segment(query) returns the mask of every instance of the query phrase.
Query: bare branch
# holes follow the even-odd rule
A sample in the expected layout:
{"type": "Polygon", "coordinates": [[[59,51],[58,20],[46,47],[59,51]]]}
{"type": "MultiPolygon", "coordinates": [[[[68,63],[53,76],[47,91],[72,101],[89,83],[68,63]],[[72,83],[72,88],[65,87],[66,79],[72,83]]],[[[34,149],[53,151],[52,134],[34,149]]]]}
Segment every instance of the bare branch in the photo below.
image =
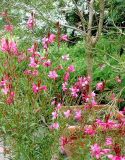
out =
{"type": "Polygon", "coordinates": [[[80,18],[84,32],[86,32],[85,26],[86,20],[84,18],[83,14],[79,9],[75,0],[72,0],[78,12],[78,14],[80,18]]]}
{"type": "Polygon", "coordinates": [[[94,1],[96,0],[91,0],[89,4],[89,16],[88,29],[88,35],[91,36],[92,26],[93,19],[94,11],[94,1]]]}
{"type": "Polygon", "coordinates": [[[114,27],[121,33],[119,34],[125,35],[125,33],[122,32],[122,28],[121,30],[118,26],[117,27],[114,21],[112,19],[114,27]]]}
{"type": "Polygon", "coordinates": [[[84,35],[87,33],[82,30],[78,28],[64,24],[59,23],[61,24],[60,25],[65,27],[70,28],[82,33],[84,35]]]}
{"type": "Polygon", "coordinates": [[[102,30],[103,26],[104,14],[105,0],[101,0],[99,1],[100,5],[99,3],[100,9],[100,15],[98,27],[98,31],[97,31],[95,39],[95,43],[96,43],[101,35],[102,30]]]}

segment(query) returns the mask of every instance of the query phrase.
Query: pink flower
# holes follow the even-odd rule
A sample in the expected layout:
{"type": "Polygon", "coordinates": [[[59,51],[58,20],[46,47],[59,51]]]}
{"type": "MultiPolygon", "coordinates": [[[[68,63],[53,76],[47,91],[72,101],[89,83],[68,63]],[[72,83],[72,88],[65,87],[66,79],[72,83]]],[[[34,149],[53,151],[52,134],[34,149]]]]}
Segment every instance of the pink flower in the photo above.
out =
{"type": "Polygon", "coordinates": [[[4,28],[6,31],[11,32],[12,32],[14,28],[13,25],[5,25],[4,28]]]}
{"type": "Polygon", "coordinates": [[[125,160],[125,156],[115,156],[111,154],[107,156],[109,159],[114,160],[125,160]]]}
{"type": "Polygon", "coordinates": [[[108,119],[106,122],[101,121],[103,120],[97,119],[96,121],[96,125],[97,123],[101,128],[102,126],[103,130],[107,130],[110,129],[118,127],[117,126],[115,122],[111,120],[108,119]]]}
{"type": "Polygon", "coordinates": [[[7,80],[2,79],[4,80],[0,81],[0,87],[4,87],[6,84],[7,80]]]}
{"type": "Polygon", "coordinates": [[[94,93],[94,91],[90,94],[91,98],[93,98],[97,95],[94,93]]]}
{"type": "Polygon", "coordinates": [[[93,136],[96,134],[96,130],[92,128],[94,127],[91,125],[87,125],[89,126],[85,126],[84,131],[86,134],[93,136]]]}
{"type": "Polygon", "coordinates": [[[25,70],[24,73],[25,75],[29,75],[33,73],[32,72],[31,70],[25,70]]]}
{"type": "Polygon", "coordinates": [[[68,37],[65,33],[65,35],[62,35],[61,38],[62,41],[68,41],[68,37]]]}
{"type": "Polygon", "coordinates": [[[70,89],[71,91],[71,95],[76,98],[77,96],[78,98],[78,95],[79,89],[74,86],[75,87],[71,87],[70,89]]]}
{"type": "Polygon", "coordinates": [[[106,138],[106,140],[105,144],[108,146],[112,146],[113,142],[113,141],[111,137],[107,137],[109,138],[106,138]]]}
{"type": "Polygon", "coordinates": [[[56,38],[57,37],[53,34],[50,34],[48,38],[48,43],[50,43],[50,44],[54,42],[56,38]]]}
{"type": "Polygon", "coordinates": [[[32,47],[28,49],[28,52],[33,53],[36,51],[35,46],[33,44],[32,47]]]}
{"type": "Polygon", "coordinates": [[[68,83],[66,82],[65,81],[62,85],[62,90],[65,92],[68,88],[67,87],[68,83]]]}
{"type": "Polygon", "coordinates": [[[97,82],[96,88],[97,90],[102,91],[104,90],[104,85],[105,87],[104,82],[99,82],[98,84],[97,82]]]}
{"type": "Polygon", "coordinates": [[[91,107],[93,107],[97,105],[97,103],[94,98],[93,100],[92,98],[91,103],[91,107]]]}
{"type": "Polygon", "coordinates": [[[121,112],[123,114],[125,114],[125,106],[121,112]]]}
{"type": "Polygon", "coordinates": [[[50,34],[48,37],[44,37],[42,40],[43,47],[47,52],[49,44],[51,44],[55,41],[56,37],[54,34],[50,34]]]}
{"type": "Polygon", "coordinates": [[[32,87],[32,89],[34,93],[38,93],[39,91],[39,87],[35,84],[33,84],[32,87]]]}
{"type": "Polygon", "coordinates": [[[59,127],[59,123],[55,122],[54,124],[53,122],[53,127],[54,129],[58,129],[59,127]]]}
{"type": "Polygon", "coordinates": [[[79,121],[80,121],[82,117],[82,113],[81,110],[77,110],[79,111],[75,111],[75,119],[79,121]]]}
{"type": "Polygon", "coordinates": [[[9,16],[8,15],[7,11],[3,11],[0,15],[0,16],[5,17],[9,16]]]}
{"type": "Polygon", "coordinates": [[[97,144],[95,144],[91,146],[91,155],[97,159],[101,158],[101,157],[103,154],[101,150],[101,147],[97,144]]]}
{"type": "Polygon", "coordinates": [[[58,75],[55,70],[54,71],[50,71],[48,77],[55,80],[58,76],[58,75]]]}
{"type": "Polygon", "coordinates": [[[44,62],[43,65],[44,67],[48,67],[52,65],[50,64],[52,64],[50,60],[48,60],[44,62]]]}
{"type": "Polygon", "coordinates": [[[38,70],[37,71],[36,69],[32,71],[32,75],[34,76],[38,76],[39,73],[38,70]]]}
{"type": "Polygon", "coordinates": [[[83,94],[83,99],[85,102],[89,102],[90,97],[88,96],[90,95],[83,94]]]}
{"type": "Polygon", "coordinates": [[[115,78],[116,82],[121,83],[122,81],[120,77],[121,76],[118,76],[115,78]]]}
{"type": "Polygon", "coordinates": [[[9,42],[8,39],[4,39],[4,37],[1,41],[1,50],[4,52],[8,52],[12,54],[13,53],[15,55],[19,54],[18,53],[18,49],[16,43],[12,41],[9,42]]]}
{"type": "Polygon", "coordinates": [[[32,85],[32,89],[34,93],[37,93],[43,90],[46,91],[47,89],[47,87],[45,85],[41,86],[37,85],[33,83],[32,85]]]}
{"type": "Polygon", "coordinates": [[[57,119],[58,118],[58,114],[55,110],[55,112],[52,112],[52,119],[57,119]]]}
{"type": "Polygon", "coordinates": [[[26,59],[26,55],[22,53],[19,55],[18,56],[18,62],[20,63],[26,59]]]}
{"type": "Polygon", "coordinates": [[[40,66],[36,63],[35,58],[36,57],[30,57],[30,62],[29,66],[33,68],[38,68],[40,66]]]}
{"type": "Polygon", "coordinates": [[[9,94],[9,96],[7,98],[6,102],[9,106],[10,105],[14,103],[15,92],[11,91],[9,94]]]}
{"type": "Polygon", "coordinates": [[[65,137],[61,137],[60,140],[61,153],[65,153],[65,148],[64,150],[65,145],[69,143],[69,140],[65,137]]]}
{"type": "Polygon", "coordinates": [[[47,50],[48,48],[48,38],[44,37],[42,40],[42,44],[44,49],[47,50]]]}
{"type": "Polygon", "coordinates": [[[50,126],[50,129],[59,129],[59,123],[56,122],[54,123],[50,126]]]}
{"type": "Polygon", "coordinates": [[[2,87],[2,92],[6,95],[7,95],[9,91],[9,87],[5,86],[4,87],[3,89],[2,87]]]}
{"type": "Polygon", "coordinates": [[[27,28],[29,29],[33,29],[35,27],[36,21],[33,14],[29,17],[29,18],[27,22],[27,28]]]}
{"type": "Polygon", "coordinates": [[[62,60],[67,61],[69,60],[69,54],[65,55],[63,55],[62,58],[62,60]]]}
{"type": "Polygon", "coordinates": [[[11,52],[16,55],[18,54],[18,50],[17,45],[15,42],[11,41],[10,41],[9,45],[10,49],[10,53],[11,52]]]}
{"type": "Polygon", "coordinates": [[[72,65],[71,65],[68,67],[68,71],[71,72],[75,72],[75,67],[72,65]]]}
{"type": "Polygon", "coordinates": [[[67,118],[69,118],[71,114],[71,112],[72,111],[68,110],[64,112],[64,116],[67,118]]]}
{"type": "Polygon", "coordinates": [[[42,85],[41,87],[40,85],[40,90],[46,91],[47,90],[47,86],[46,85],[42,85]]]}
{"type": "Polygon", "coordinates": [[[66,72],[64,76],[64,81],[67,82],[70,78],[70,73],[68,72],[66,72]]]}
{"type": "Polygon", "coordinates": [[[109,149],[102,149],[103,154],[107,154],[112,150],[109,149]]]}
{"type": "Polygon", "coordinates": [[[62,104],[60,103],[58,103],[56,109],[59,110],[62,108],[62,104]]]}
{"type": "Polygon", "coordinates": [[[91,146],[91,155],[97,159],[99,159],[104,155],[110,152],[110,149],[101,149],[101,147],[97,144],[95,144],[91,146]]]}
{"type": "Polygon", "coordinates": [[[1,41],[1,50],[4,52],[8,52],[9,50],[9,44],[8,40],[3,38],[1,41]]]}
{"type": "Polygon", "coordinates": [[[54,99],[51,103],[51,105],[55,105],[56,103],[56,101],[54,99]]]}

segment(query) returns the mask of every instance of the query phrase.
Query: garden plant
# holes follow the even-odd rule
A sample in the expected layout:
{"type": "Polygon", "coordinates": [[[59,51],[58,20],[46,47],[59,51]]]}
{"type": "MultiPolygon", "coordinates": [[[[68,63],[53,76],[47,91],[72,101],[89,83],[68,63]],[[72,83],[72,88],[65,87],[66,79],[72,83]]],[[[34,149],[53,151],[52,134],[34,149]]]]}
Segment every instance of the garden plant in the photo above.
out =
{"type": "Polygon", "coordinates": [[[87,1],[74,0],[68,2],[71,6],[70,18],[79,17],[79,23],[65,24],[59,21],[47,18],[48,13],[56,10],[55,4],[65,7],[66,1],[61,1],[57,4],[52,0],[44,2],[42,6],[46,16],[39,9],[40,1],[36,2],[20,1],[15,3],[11,0],[7,2],[2,1],[2,4],[8,4],[12,7],[1,7],[0,16],[1,27],[0,32],[0,133],[2,144],[0,147],[0,153],[4,155],[4,159],[21,160],[100,160],[125,160],[125,76],[124,71],[125,60],[124,49],[125,37],[124,28],[120,24],[119,17],[115,16],[112,7],[118,6],[123,9],[120,0],[112,1],[98,0],[85,0],[87,1]],[[16,3],[20,4],[17,8],[23,5],[25,9],[30,8],[30,12],[26,10],[28,14],[24,24],[19,23],[20,19],[19,14],[16,16],[12,6],[18,5],[16,3]],[[77,32],[76,40],[75,42],[68,32],[66,33],[67,27],[77,32]],[[41,17],[47,27],[40,28],[38,21],[41,17]],[[86,4],[87,14],[79,7],[86,4]],[[105,29],[105,23],[113,22],[105,29]],[[75,13],[72,17],[72,9],[75,13]],[[114,18],[109,20],[112,16],[114,18]]]}

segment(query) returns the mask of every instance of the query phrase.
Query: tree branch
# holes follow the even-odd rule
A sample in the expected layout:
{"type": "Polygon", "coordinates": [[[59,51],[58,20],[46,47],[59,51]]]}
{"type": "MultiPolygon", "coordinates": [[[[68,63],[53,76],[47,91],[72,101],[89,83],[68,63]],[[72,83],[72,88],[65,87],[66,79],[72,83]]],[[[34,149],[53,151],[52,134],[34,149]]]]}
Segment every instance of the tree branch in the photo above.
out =
{"type": "Polygon", "coordinates": [[[122,32],[122,28],[121,30],[118,26],[117,27],[114,21],[112,19],[114,27],[121,33],[119,34],[125,35],[125,33],[122,32]]]}
{"type": "Polygon", "coordinates": [[[99,1],[100,5],[99,3],[100,9],[100,15],[98,27],[98,32],[97,30],[96,36],[94,40],[95,42],[93,43],[96,43],[101,35],[102,30],[103,26],[104,14],[105,0],[101,0],[99,1]]]}
{"type": "Polygon", "coordinates": [[[81,11],[79,9],[75,0],[72,0],[72,1],[74,4],[78,12],[82,25],[84,32],[86,32],[85,26],[86,20],[84,18],[83,13],[81,13],[81,11]]]}
{"type": "Polygon", "coordinates": [[[91,36],[92,26],[93,19],[94,11],[94,1],[96,0],[90,0],[89,7],[89,16],[88,29],[88,33],[87,31],[88,36],[91,36]]]}

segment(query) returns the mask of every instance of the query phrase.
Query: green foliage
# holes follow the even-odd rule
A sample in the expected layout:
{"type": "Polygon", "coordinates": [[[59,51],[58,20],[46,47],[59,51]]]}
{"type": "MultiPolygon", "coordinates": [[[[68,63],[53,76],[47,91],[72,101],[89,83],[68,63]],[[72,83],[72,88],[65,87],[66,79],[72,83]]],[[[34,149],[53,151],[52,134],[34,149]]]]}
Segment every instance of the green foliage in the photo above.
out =
{"type": "MultiPolygon", "coordinates": [[[[49,93],[42,93],[37,96],[33,94],[31,86],[32,86],[31,81],[22,74],[28,65],[29,61],[18,63],[16,58],[11,58],[9,62],[10,67],[8,71],[4,66],[4,59],[9,58],[6,54],[0,53],[1,62],[0,65],[0,77],[2,77],[2,73],[7,72],[13,77],[16,94],[16,101],[13,105],[9,106],[4,104],[5,100],[0,94],[1,101],[0,99],[0,131],[1,135],[6,141],[12,149],[13,160],[50,160],[53,154],[59,152],[58,140],[60,135],[56,132],[51,132],[48,128],[52,121],[51,118],[52,118],[51,114],[54,109],[50,103],[53,98],[59,94],[62,94],[62,82],[64,74],[64,71],[59,71],[59,77],[57,82],[55,83],[52,81],[47,79],[47,77],[49,70],[48,68],[39,68],[40,76],[33,79],[35,83],[39,80],[48,85],[49,93]],[[18,77],[17,79],[14,77],[18,77]]],[[[94,76],[93,81],[93,90],[96,90],[95,86],[98,82],[102,81],[106,81],[106,88],[104,93],[97,95],[97,99],[99,102],[110,103],[109,95],[113,92],[118,95],[124,86],[125,82],[124,68],[125,70],[125,55],[120,56],[119,52],[122,46],[124,50],[125,39],[121,35],[117,35],[112,31],[106,35],[102,35],[101,39],[98,43],[94,51],[94,67],[93,72],[94,76]],[[115,77],[121,75],[122,83],[118,84],[115,79],[115,77]],[[102,64],[105,67],[101,69],[102,64]]],[[[1,12],[7,9],[13,22],[11,23],[15,25],[14,32],[14,39],[19,46],[19,50],[27,53],[27,49],[30,48],[34,41],[39,41],[39,51],[42,56],[45,54],[42,48],[41,39],[49,30],[53,24],[49,25],[50,23],[46,21],[46,17],[41,17],[43,16],[38,14],[35,16],[39,19],[43,18],[47,24],[46,23],[47,27],[39,28],[34,29],[34,31],[29,31],[25,26],[26,22],[25,17],[26,19],[25,12],[31,13],[32,9],[30,8],[35,7],[39,11],[47,13],[50,11],[54,10],[53,0],[44,1],[40,1],[32,0],[33,1],[24,0],[18,1],[10,0],[8,1],[2,1],[0,6],[1,12]],[[19,19],[22,10],[24,10],[23,17],[19,19]],[[22,29],[21,26],[22,18],[25,21],[22,29]]],[[[57,47],[57,44],[53,45],[49,48],[49,58],[53,61],[51,70],[55,68],[61,64],[64,68],[66,70],[69,65],[72,64],[75,66],[76,72],[71,74],[69,85],[72,86],[79,76],[86,76],[86,62],[85,45],[84,41],[80,41],[75,45],[68,48],[66,43],[61,44],[60,48],[57,47]],[[70,60],[67,62],[63,62],[61,58],[64,54],[69,54],[70,60]]],[[[112,9],[109,13],[111,19],[112,17],[117,24],[122,21],[124,17],[122,12],[124,8],[124,0],[116,0],[114,1],[109,1],[107,8],[112,5],[112,9]]],[[[68,12],[68,22],[73,25],[73,24],[78,22],[78,18],[74,12],[68,12]]],[[[90,160],[90,156],[85,149],[84,154],[82,149],[78,146],[78,150],[81,155],[81,160],[85,158],[90,160]]],[[[0,26],[2,29],[2,37],[4,34],[3,29],[3,25],[6,24],[4,19],[0,18],[0,26]]],[[[121,98],[125,98],[125,91],[124,89],[120,96],[121,98]]],[[[61,125],[66,125],[67,121],[60,120],[61,125]]],[[[65,1],[60,1],[60,6],[64,6],[65,1]]],[[[52,27],[51,31],[55,31],[56,29],[52,27]]],[[[68,100],[67,101],[67,105],[71,105],[68,100]]],[[[6,34],[6,37],[10,38],[8,34],[6,34]]],[[[122,103],[122,108],[125,104],[122,103]]],[[[89,144],[88,141],[84,143],[89,144]]],[[[64,160],[64,157],[60,158],[64,160]]]]}

